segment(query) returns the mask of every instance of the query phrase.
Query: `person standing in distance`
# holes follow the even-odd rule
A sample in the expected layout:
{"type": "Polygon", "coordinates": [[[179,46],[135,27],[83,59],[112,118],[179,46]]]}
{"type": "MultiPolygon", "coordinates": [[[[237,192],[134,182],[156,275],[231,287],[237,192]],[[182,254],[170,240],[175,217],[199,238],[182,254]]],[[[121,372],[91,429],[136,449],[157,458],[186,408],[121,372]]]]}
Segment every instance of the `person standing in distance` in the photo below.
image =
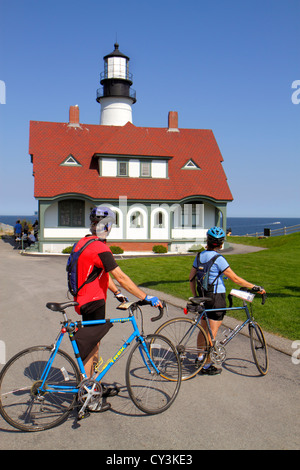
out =
{"type": "MultiPolygon", "coordinates": [[[[191,291],[194,297],[203,296],[211,298],[211,301],[206,301],[204,306],[208,309],[220,309],[219,311],[207,313],[211,329],[215,338],[226,313],[222,308],[226,308],[226,291],[223,276],[228,278],[239,286],[251,289],[261,294],[265,294],[265,290],[261,287],[251,283],[240,277],[230,268],[229,264],[222,255],[217,258],[212,266],[210,271],[208,284],[213,283],[209,291],[197,292],[197,271],[199,266],[199,262],[206,263],[215,256],[217,251],[221,250],[225,238],[225,234],[222,228],[215,226],[208,230],[207,235],[207,245],[206,250],[200,253],[200,257],[196,256],[190,274],[189,279],[191,291]]],[[[200,371],[203,374],[213,375],[220,374],[222,370],[213,366],[209,360],[200,371]]],[[[206,321],[202,319],[201,324],[207,333],[207,326],[206,321]]],[[[200,364],[203,358],[199,356],[198,360],[200,364]]]]}

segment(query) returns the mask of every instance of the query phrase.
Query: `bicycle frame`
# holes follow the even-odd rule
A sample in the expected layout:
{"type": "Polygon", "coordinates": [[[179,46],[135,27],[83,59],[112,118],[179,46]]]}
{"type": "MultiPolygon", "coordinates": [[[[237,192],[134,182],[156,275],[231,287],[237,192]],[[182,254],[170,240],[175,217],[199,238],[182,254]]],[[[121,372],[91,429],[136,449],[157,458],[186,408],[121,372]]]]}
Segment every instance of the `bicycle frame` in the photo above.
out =
{"type": "MultiPolygon", "coordinates": [[[[134,339],[141,342],[141,346],[140,351],[144,362],[150,372],[149,367],[143,356],[142,351],[146,354],[148,360],[156,373],[160,373],[153,362],[145,344],[143,337],[137,325],[135,317],[131,314],[130,316],[113,319],[107,319],[90,321],[72,322],[69,321],[64,312],[65,320],[63,326],[55,342],[49,359],[43,372],[41,379],[42,383],[39,387],[39,391],[43,392],[48,373],[54,361],[56,354],[59,349],[65,334],[68,333],[81,375],[85,380],[87,377],[84,367],[74,335],[76,328],[80,325],[84,327],[108,323],[118,323],[131,322],[133,328],[133,332],[114,355],[106,362],[101,371],[97,375],[96,371],[92,378],[99,383],[101,380],[108,371],[121,356],[127,347],[131,344],[134,339]]],[[[58,386],[47,383],[46,389],[48,394],[52,392],[70,393],[74,394],[78,392],[78,388],[63,386],[58,386]]]]}
{"type": "MultiPolygon", "coordinates": [[[[225,346],[243,329],[246,325],[252,323],[253,320],[249,311],[248,306],[244,300],[243,307],[232,307],[222,308],[222,311],[230,311],[245,310],[247,318],[240,326],[233,330],[227,338],[220,343],[225,346]]],[[[196,326],[200,323],[202,318],[204,318],[206,322],[210,338],[213,346],[216,342],[216,338],[214,338],[210,326],[209,319],[207,315],[208,312],[215,312],[220,311],[220,308],[216,309],[205,309],[200,313],[196,322],[192,329],[191,327],[190,336],[196,326]]]]}

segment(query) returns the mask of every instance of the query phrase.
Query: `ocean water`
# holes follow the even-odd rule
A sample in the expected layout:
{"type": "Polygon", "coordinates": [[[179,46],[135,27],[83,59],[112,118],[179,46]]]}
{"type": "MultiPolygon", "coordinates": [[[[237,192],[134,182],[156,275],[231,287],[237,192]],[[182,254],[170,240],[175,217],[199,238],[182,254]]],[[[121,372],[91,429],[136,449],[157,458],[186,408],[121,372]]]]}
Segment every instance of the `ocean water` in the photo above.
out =
{"type": "MultiPolygon", "coordinates": [[[[285,227],[289,227],[297,225],[300,225],[300,218],[267,218],[227,217],[227,228],[231,228],[232,235],[242,235],[260,233],[264,233],[264,228],[268,228],[272,230],[281,229],[285,227]]],[[[22,215],[18,216],[4,215],[0,215],[0,223],[8,224],[9,225],[14,226],[18,219],[22,220],[26,220],[28,222],[34,223],[37,218],[37,215],[22,215]]]]}
{"type": "Polygon", "coordinates": [[[21,222],[24,220],[26,220],[28,222],[33,224],[38,218],[37,215],[22,215],[18,216],[4,215],[0,215],[0,223],[2,223],[13,226],[15,225],[17,220],[20,220],[21,222]]]}
{"type": "MultiPolygon", "coordinates": [[[[227,229],[231,228],[232,235],[251,235],[257,233],[263,233],[265,228],[272,230],[282,229],[285,227],[291,227],[296,225],[300,225],[300,218],[258,218],[234,217],[227,217],[227,229]]],[[[300,227],[298,227],[298,231],[300,231],[300,227]]],[[[279,235],[283,235],[280,232],[279,235]]]]}

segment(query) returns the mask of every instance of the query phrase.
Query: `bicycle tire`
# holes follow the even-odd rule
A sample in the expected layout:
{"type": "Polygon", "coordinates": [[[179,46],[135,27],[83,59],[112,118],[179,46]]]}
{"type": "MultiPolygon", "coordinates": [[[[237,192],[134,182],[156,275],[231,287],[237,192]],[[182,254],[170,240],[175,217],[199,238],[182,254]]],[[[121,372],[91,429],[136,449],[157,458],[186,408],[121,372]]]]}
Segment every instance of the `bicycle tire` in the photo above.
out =
{"type": "Polygon", "coordinates": [[[202,368],[208,359],[210,347],[206,332],[201,325],[195,325],[195,321],[189,318],[176,318],[167,321],[158,328],[155,332],[155,334],[161,334],[170,339],[173,344],[174,344],[181,359],[182,373],[182,380],[185,381],[195,376],[202,368]],[[197,358],[203,354],[203,359],[200,364],[196,365],[197,358]],[[197,347],[197,342],[198,338],[201,346],[197,347]]]}
{"type": "MultiPolygon", "coordinates": [[[[6,422],[19,430],[32,432],[41,431],[55,427],[67,419],[77,400],[77,393],[46,392],[39,393],[38,388],[41,384],[41,376],[50,356],[53,347],[45,346],[37,346],[28,348],[18,353],[9,360],[0,373],[0,413],[6,422]]],[[[80,381],[80,373],[74,360],[62,350],[58,350],[52,365],[47,375],[46,384],[57,385],[67,385],[76,388],[80,381]]]]}
{"type": "Polygon", "coordinates": [[[143,412],[150,415],[161,413],[168,409],[177,397],[181,383],[181,366],[180,359],[174,346],[169,339],[159,335],[152,334],[145,337],[144,340],[151,358],[159,373],[157,373],[146,354],[140,341],[137,342],[131,350],[126,365],[126,383],[129,395],[136,407],[143,412]],[[166,373],[174,378],[172,382],[166,378],[166,373]]]}
{"type": "Polygon", "coordinates": [[[249,330],[251,349],[255,364],[258,370],[262,375],[266,375],[268,371],[269,364],[267,347],[264,335],[262,330],[260,326],[257,322],[252,322],[249,326],[249,330]]]}

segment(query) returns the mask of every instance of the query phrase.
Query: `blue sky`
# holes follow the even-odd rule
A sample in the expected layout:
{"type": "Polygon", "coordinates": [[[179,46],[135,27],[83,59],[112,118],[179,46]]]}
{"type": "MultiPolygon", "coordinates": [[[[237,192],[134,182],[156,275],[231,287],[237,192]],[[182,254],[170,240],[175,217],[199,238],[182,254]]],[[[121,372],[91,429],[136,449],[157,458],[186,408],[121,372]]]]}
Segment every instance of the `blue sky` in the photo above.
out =
{"type": "Polygon", "coordinates": [[[137,98],[133,108],[133,124],[137,126],[167,127],[168,111],[178,111],[179,127],[212,129],[224,159],[223,165],[234,199],[228,206],[228,216],[271,217],[300,217],[299,205],[300,145],[300,104],[292,103],[293,82],[300,79],[299,45],[300,41],[300,0],[150,0],[116,0],[109,2],[98,0],[1,0],[0,37],[0,78],[2,86],[0,90],[0,214],[30,215],[38,208],[33,196],[33,177],[28,148],[30,120],[68,122],[69,106],[79,104],[81,123],[99,124],[100,106],[95,100],[100,74],[103,70],[103,56],[112,51],[116,38],[122,52],[129,56],[137,98]],[[5,101],[2,95],[5,86],[5,101]]]}

